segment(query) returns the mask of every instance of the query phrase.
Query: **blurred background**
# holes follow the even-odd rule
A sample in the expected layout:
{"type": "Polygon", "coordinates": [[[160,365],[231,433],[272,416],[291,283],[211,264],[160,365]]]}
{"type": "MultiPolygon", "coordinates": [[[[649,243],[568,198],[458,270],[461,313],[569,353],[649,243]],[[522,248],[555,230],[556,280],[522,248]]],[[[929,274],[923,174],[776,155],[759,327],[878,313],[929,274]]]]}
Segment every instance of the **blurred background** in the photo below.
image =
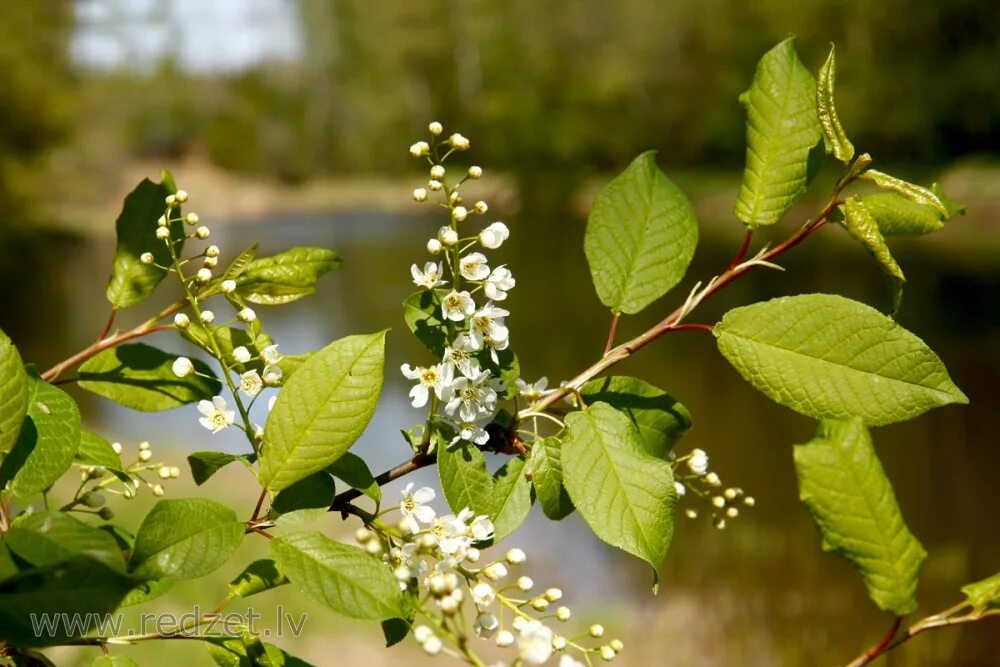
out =
{"type": "MultiPolygon", "coordinates": [[[[702,242],[685,284],[646,312],[623,322],[621,335],[634,335],[673,308],[692,283],[721,271],[743,238],[731,208],[742,170],[745,124],[736,96],[747,87],[759,55],[792,32],[803,61],[815,72],[833,40],[838,50],[838,106],[848,134],[884,168],[919,182],[940,181],[969,211],[934,236],[892,242],[910,281],[898,319],[939,353],[972,403],[934,411],[913,422],[876,430],[876,443],[909,525],[930,553],[922,575],[921,613],[952,606],[963,583],[995,573],[1000,563],[1000,512],[995,485],[1000,464],[996,432],[1000,365],[1000,4],[989,0],[842,2],[702,0],[696,2],[509,0],[211,0],[7,0],[0,15],[0,322],[27,358],[46,368],[92,341],[108,315],[103,286],[114,244],[113,223],[122,198],[140,179],[168,166],[229,258],[258,238],[265,252],[302,244],[333,247],[346,262],[312,297],[275,312],[259,309],[266,327],[288,353],[314,349],[341,335],[391,327],[388,368],[430,360],[402,325],[400,303],[410,291],[408,266],[424,259],[423,242],[440,223],[409,198],[427,176],[406,151],[433,119],[473,140],[469,159],[487,172],[477,191],[513,232],[498,256],[519,279],[508,302],[513,340],[526,378],[566,379],[599,355],[610,318],[594,296],[581,247],[586,212],[596,190],[643,149],[658,148],[660,166],[692,196],[702,225],[702,242]]],[[[582,627],[599,619],[626,643],[623,665],[828,665],[844,663],[884,634],[891,621],[868,602],[861,584],[844,561],[820,552],[818,536],[796,493],[790,446],[811,437],[815,424],[758,395],[720,359],[710,338],[694,331],[665,339],[619,369],[663,386],[691,409],[696,425],[678,448],[706,448],[723,480],[756,496],[758,507],[719,532],[703,521],[680,520],[656,598],[642,565],[598,543],[577,517],[551,525],[538,512],[509,542],[529,549],[528,570],[540,584],[563,586],[582,627]]],[[[812,291],[837,292],[886,309],[890,296],[876,266],[836,228],[828,228],[786,257],[787,273],[754,273],[704,306],[700,319],[710,323],[732,306],[778,295],[812,291]]],[[[322,611],[287,589],[253,600],[266,615],[277,604],[311,613],[304,636],[276,642],[317,665],[423,664],[414,646],[382,650],[378,632],[322,611]]],[[[191,451],[213,448],[239,451],[239,441],[199,428],[194,409],[144,416],[76,391],[90,427],[134,450],[139,440],[152,440],[158,456],[176,465],[191,451]]],[[[896,666],[1000,664],[998,628],[985,623],[917,638],[883,663],[896,666]]],[[[405,400],[407,388],[391,369],[378,413],[358,448],[379,470],[408,456],[397,430],[420,420],[405,400]]],[[[195,602],[213,606],[229,578],[264,547],[250,542],[231,567],[206,580],[179,586],[152,607],[183,613],[195,602]]],[[[209,495],[250,509],[254,499],[246,473],[231,470],[199,489],[177,483],[168,492],[209,495]]],[[[208,664],[206,653],[191,641],[128,649],[142,665],[208,664]]],[[[782,237],[821,202],[835,177],[832,167],[788,221],[760,237],[782,237]]],[[[54,652],[60,664],[89,664],[95,652],[54,652]]],[[[153,502],[146,496],[121,509],[138,517],[153,502]]],[[[153,343],[191,353],[176,337],[153,343]]],[[[119,318],[124,325],[146,313],[141,306],[119,318]]],[[[353,530],[332,518],[330,531],[353,530]]]]}

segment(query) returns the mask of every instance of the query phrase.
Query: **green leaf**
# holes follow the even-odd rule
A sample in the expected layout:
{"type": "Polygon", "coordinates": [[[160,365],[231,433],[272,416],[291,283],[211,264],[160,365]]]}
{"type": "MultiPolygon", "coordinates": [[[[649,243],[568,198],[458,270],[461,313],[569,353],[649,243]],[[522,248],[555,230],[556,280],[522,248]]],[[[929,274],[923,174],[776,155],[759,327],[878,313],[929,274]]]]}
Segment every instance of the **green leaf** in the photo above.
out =
{"type": "Polygon", "coordinates": [[[283,382],[287,383],[295,372],[312,356],[312,353],[292,355],[283,355],[276,365],[281,369],[283,382]]]}
{"type": "Polygon", "coordinates": [[[827,58],[819,72],[816,95],[817,110],[824,138],[828,148],[834,157],[846,165],[854,158],[855,150],[841,124],[834,102],[834,92],[836,72],[835,57],[835,48],[832,44],[827,58]]]}
{"type": "Polygon", "coordinates": [[[868,169],[860,177],[872,181],[881,188],[896,193],[913,202],[932,207],[945,217],[949,216],[949,211],[935,194],[927,188],[913,184],[875,169],[868,169]]]}
{"type": "Polygon", "coordinates": [[[28,409],[15,447],[3,460],[0,470],[0,489],[9,481],[11,489],[16,496],[27,497],[47,489],[67,471],[72,464],[80,443],[81,435],[79,408],[70,396],[56,387],[32,375],[28,380],[28,409]]]}
{"type": "Polygon", "coordinates": [[[916,236],[934,232],[944,227],[940,212],[933,207],[914,202],[893,192],[879,192],[862,197],[861,201],[875,220],[883,236],[916,236]]]}
{"type": "Polygon", "coordinates": [[[489,509],[485,512],[492,520],[495,530],[493,543],[499,543],[522,524],[530,511],[532,504],[531,484],[525,474],[526,458],[519,456],[511,458],[493,475],[489,509]]]}
{"type": "Polygon", "coordinates": [[[236,280],[239,294],[248,301],[266,305],[277,305],[296,300],[315,291],[315,284],[322,275],[339,267],[342,261],[336,253],[328,249],[309,247],[297,247],[270,257],[255,259],[250,262],[236,280]]]}
{"type": "MultiPolygon", "coordinates": [[[[169,251],[164,242],[156,238],[157,220],[166,210],[165,199],[172,191],[164,184],[156,184],[145,178],[126,198],[121,212],[116,222],[117,244],[111,273],[106,292],[108,299],[115,308],[129,307],[148,297],[168,272],[159,266],[169,266],[172,262],[169,251]],[[145,251],[153,254],[155,264],[143,264],[139,258],[145,251]]],[[[178,254],[182,250],[184,234],[183,224],[179,219],[170,225],[171,237],[178,240],[175,247],[178,254]]],[[[176,207],[172,212],[172,217],[180,218],[180,210],[176,207]]]]}
{"type": "Polygon", "coordinates": [[[175,582],[170,579],[160,579],[141,582],[134,586],[121,601],[119,605],[119,609],[140,605],[158,598],[171,590],[175,582]]]}
{"type": "Polygon", "coordinates": [[[236,596],[244,598],[287,584],[288,580],[278,568],[276,563],[271,559],[260,559],[247,566],[241,574],[228,585],[231,596],[236,596]]]}
{"type": "Polygon", "coordinates": [[[226,280],[230,279],[234,280],[242,275],[255,258],[259,243],[255,243],[250,246],[239,254],[227,267],[220,278],[220,282],[226,280]]]}
{"type": "Polygon", "coordinates": [[[221,384],[210,367],[199,360],[192,360],[196,372],[182,378],[177,377],[172,370],[172,365],[179,355],[168,353],[146,344],[136,343],[107,349],[81,365],[79,371],[79,386],[94,393],[136,410],[148,412],[174,409],[197,401],[210,399],[221,391],[221,384]]]}
{"type": "Polygon", "coordinates": [[[528,463],[536,496],[546,516],[553,520],[561,520],[573,512],[575,508],[563,484],[563,475],[561,459],[561,441],[554,436],[534,441],[528,463]]]}
{"type": "Polygon", "coordinates": [[[905,525],[889,481],[876,455],[870,435],[859,417],[847,421],[825,421],[820,424],[817,434],[809,443],[795,446],[794,453],[800,496],[816,522],[822,537],[824,550],[833,551],[845,557],[860,574],[871,598],[880,609],[901,617],[916,610],[917,577],[926,552],[905,525]]]}
{"type": "Polygon", "coordinates": [[[289,654],[273,644],[262,642],[258,644],[264,654],[248,657],[248,652],[254,654],[254,649],[249,650],[242,639],[210,638],[209,653],[216,665],[220,667],[312,667],[309,663],[289,654]]]}
{"type": "Polygon", "coordinates": [[[7,452],[15,445],[28,408],[29,393],[28,380],[21,358],[16,348],[4,332],[0,331],[0,454],[7,452]]]}
{"type": "Polygon", "coordinates": [[[893,257],[875,219],[865,206],[861,199],[856,196],[851,196],[841,206],[844,219],[844,226],[852,237],[859,241],[876,260],[882,269],[896,285],[896,290],[901,290],[906,280],[901,268],[893,257]]]}
{"type": "Polygon", "coordinates": [[[447,324],[441,318],[440,294],[432,290],[421,290],[410,295],[404,302],[404,319],[409,329],[435,356],[440,357],[444,354],[445,347],[450,343],[447,324]]]}
{"type": "Polygon", "coordinates": [[[177,579],[191,579],[206,575],[222,566],[241,544],[244,534],[244,525],[229,508],[207,499],[177,499],[173,500],[160,500],[143,520],[137,533],[129,568],[135,577],[150,579],[172,578],[177,579]]]}
{"type": "Polygon", "coordinates": [[[351,487],[361,492],[377,503],[381,502],[382,496],[382,491],[364,460],[351,452],[347,452],[327,468],[327,472],[341,480],[351,487]]]}
{"type": "Polygon", "coordinates": [[[291,512],[307,509],[328,509],[332,503],[336,493],[334,480],[328,472],[320,471],[302,479],[281,490],[272,501],[270,512],[272,518],[291,512]]]}
{"type": "Polygon", "coordinates": [[[600,192],[589,214],[584,243],[592,278],[600,300],[614,312],[637,313],[670,290],[682,279],[695,251],[698,239],[698,225],[690,202],[680,189],[656,167],[654,150],[640,155],[600,192]]]}
{"type": "Polygon", "coordinates": [[[562,461],[565,486],[575,506],[597,536],[604,541],[648,562],[656,572],[665,557],[673,533],[673,511],[676,500],[676,492],[670,464],[649,454],[641,443],[635,426],[627,416],[607,404],[599,402],[566,417],[567,434],[563,442],[562,461]]]}
{"type": "Polygon", "coordinates": [[[867,425],[882,425],[911,419],[934,407],[969,401],[955,385],[938,357],[917,337],[869,306],[836,295],[812,294],[781,298],[731,310],[714,329],[720,352],[748,382],[777,402],[803,414],[819,419],[846,419],[858,414],[867,425]]]}
{"type": "Polygon", "coordinates": [[[764,55],[758,64],[751,88],[739,97],[747,111],[747,142],[746,165],[742,184],[735,206],[736,217],[751,228],[777,223],[805,192],[809,180],[810,152],[823,140],[817,109],[815,80],[798,59],[794,46],[794,38],[788,38],[764,55]]]}
{"type": "Polygon", "coordinates": [[[236,461],[242,461],[248,468],[256,458],[255,454],[237,455],[212,451],[203,451],[191,454],[187,458],[193,479],[197,485],[201,485],[222,468],[236,461]]]}
{"type": "Polygon", "coordinates": [[[0,583],[0,639],[16,645],[39,646],[62,644],[72,637],[96,630],[93,624],[105,614],[114,611],[120,601],[135,583],[125,574],[84,556],[77,556],[66,562],[28,569],[0,583]],[[63,624],[38,634],[32,626],[32,614],[36,619],[48,615],[56,618],[63,614],[70,615],[79,614],[85,627],[78,627],[74,633],[63,624]]]}
{"type": "Polygon", "coordinates": [[[81,434],[80,443],[75,458],[78,463],[93,466],[102,466],[106,468],[119,470],[123,467],[119,456],[108,441],[101,436],[92,432],[83,430],[81,434]]]}
{"type": "Polygon", "coordinates": [[[481,450],[475,445],[466,441],[460,441],[454,445],[439,447],[437,452],[438,472],[443,492],[450,508],[457,513],[467,507],[479,514],[486,514],[492,507],[493,479],[487,469],[485,459],[481,450]]]}
{"type": "Polygon", "coordinates": [[[340,543],[314,532],[302,532],[280,537],[271,541],[274,558],[280,570],[310,598],[346,616],[355,618],[379,620],[398,617],[402,614],[401,592],[388,566],[358,548],[340,543]]]}
{"type": "Polygon", "coordinates": [[[934,182],[931,187],[931,191],[940,201],[945,208],[947,213],[944,219],[949,219],[957,215],[965,215],[966,209],[965,205],[959,203],[949,197],[944,191],[938,182],[934,182]]]}
{"type": "Polygon", "coordinates": [[[99,656],[91,663],[91,667],[139,667],[137,663],[131,658],[127,656],[118,654],[120,655],[103,655],[99,656]]]}
{"type": "Polygon", "coordinates": [[[636,425],[641,441],[648,453],[662,459],[674,445],[691,427],[691,416],[687,409],[675,399],[660,389],[638,378],[623,376],[613,376],[592,380],[581,387],[580,392],[586,404],[603,402],[626,414],[636,425]]]}
{"type": "Polygon", "coordinates": [[[965,585],[961,588],[962,593],[966,595],[968,604],[978,613],[982,613],[989,609],[996,609],[1000,608],[1000,572],[989,578],[965,585]]]}
{"type": "Polygon", "coordinates": [[[260,476],[262,482],[270,491],[278,491],[309,475],[322,470],[342,456],[360,436],[371,419],[378,401],[383,379],[385,331],[374,334],[350,336],[334,342],[311,356],[284,385],[266,422],[260,476]]]}
{"type": "Polygon", "coordinates": [[[12,552],[32,566],[48,566],[68,561],[77,556],[85,556],[116,570],[124,572],[125,564],[121,549],[115,539],[108,533],[81,521],[64,512],[47,511],[27,516],[5,535],[5,541],[12,552]]]}

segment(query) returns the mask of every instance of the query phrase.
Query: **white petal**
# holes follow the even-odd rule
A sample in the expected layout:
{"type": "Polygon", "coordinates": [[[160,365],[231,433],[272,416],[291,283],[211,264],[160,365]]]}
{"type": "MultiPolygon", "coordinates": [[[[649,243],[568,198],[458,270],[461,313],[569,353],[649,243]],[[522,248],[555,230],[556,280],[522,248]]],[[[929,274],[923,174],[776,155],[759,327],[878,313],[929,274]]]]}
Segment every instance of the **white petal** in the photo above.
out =
{"type": "Polygon", "coordinates": [[[436,515],[435,510],[431,507],[424,505],[419,505],[414,510],[412,514],[421,522],[427,524],[431,523],[434,519],[436,515]]]}
{"type": "Polygon", "coordinates": [[[437,495],[432,487],[421,487],[413,494],[413,498],[416,503],[420,505],[425,505],[433,501],[437,495]]]}
{"type": "Polygon", "coordinates": [[[422,384],[415,385],[410,391],[409,395],[412,400],[412,406],[416,408],[423,407],[427,403],[429,396],[428,388],[422,384]]]}

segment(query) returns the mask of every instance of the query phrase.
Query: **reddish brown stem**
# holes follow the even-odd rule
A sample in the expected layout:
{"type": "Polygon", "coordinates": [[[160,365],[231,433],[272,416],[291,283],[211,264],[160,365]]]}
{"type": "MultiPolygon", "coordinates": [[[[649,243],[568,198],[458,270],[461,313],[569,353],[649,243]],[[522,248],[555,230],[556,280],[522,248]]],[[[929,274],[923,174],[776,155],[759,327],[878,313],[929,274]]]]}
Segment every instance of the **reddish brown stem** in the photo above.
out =
{"type": "Polygon", "coordinates": [[[691,330],[696,331],[701,331],[712,332],[715,326],[711,325],[698,323],[691,323],[689,324],[678,324],[672,327],[673,331],[691,330]]]}
{"type": "Polygon", "coordinates": [[[117,307],[112,307],[108,318],[101,332],[97,338],[96,342],[99,342],[106,338],[109,333],[110,332],[116,318],[117,312],[117,307]]]}
{"type": "Polygon", "coordinates": [[[728,269],[731,270],[740,264],[745,258],[749,250],[753,235],[753,231],[748,228],[743,242],[738,252],[729,265],[728,269]]]}
{"type": "MultiPolygon", "coordinates": [[[[420,453],[415,455],[410,459],[375,477],[375,481],[379,486],[383,486],[418,469],[428,466],[434,463],[436,459],[434,456],[420,453]]],[[[345,511],[352,501],[364,494],[356,489],[350,489],[337,495],[329,507],[329,511],[345,511]]]]}
{"type": "Polygon", "coordinates": [[[873,661],[885,651],[895,637],[899,630],[903,619],[902,617],[896,617],[891,627],[885,636],[881,640],[852,662],[849,667],[862,667],[873,661]]]}
{"type": "Polygon", "coordinates": [[[267,488],[262,489],[261,493],[256,503],[250,522],[256,521],[260,515],[261,507],[262,509],[263,502],[267,494],[267,488]]]}
{"type": "Polygon", "coordinates": [[[616,335],[618,325],[620,318],[620,312],[615,312],[612,318],[606,343],[603,353],[605,356],[612,349],[616,335]]]}

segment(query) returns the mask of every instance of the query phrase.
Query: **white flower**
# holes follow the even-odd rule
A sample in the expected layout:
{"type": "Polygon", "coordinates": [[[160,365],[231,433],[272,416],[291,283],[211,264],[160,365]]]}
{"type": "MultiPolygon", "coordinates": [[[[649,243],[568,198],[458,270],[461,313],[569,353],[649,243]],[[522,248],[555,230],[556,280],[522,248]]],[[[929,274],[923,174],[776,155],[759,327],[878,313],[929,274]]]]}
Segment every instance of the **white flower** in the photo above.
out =
{"type": "Polygon", "coordinates": [[[203,261],[203,266],[211,269],[217,267],[218,261],[218,257],[206,257],[203,261]]]}
{"type": "Polygon", "coordinates": [[[448,415],[453,416],[457,413],[462,422],[474,422],[478,417],[492,415],[498,396],[498,391],[503,389],[503,382],[498,378],[492,378],[490,370],[484,370],[472,376],[462,376],[455,379],[451,386],[450,397],[446,404],[445,409],[448,415]]]}
{"type": "Polygon", "coordinates": [[[477,374],[479,371],[479,362],[470,353],[475,351],[468,337],[460,333],[456,338],[452,345],[446,346],[442,361],[443,365],[452,369],[453,375],[456,370],[463,375],[470,376],[477,374]]]}
{"type": "Polygon", "coordinates": [[[401,371],[406,378],[413,380],[418,380],[418,384],[412,388],[409,393],[413,407],[419,408],[425,406],[428,400],[431,389],[438,398],[442,398],[453,380],[453,370],[440,364],[428,367],[413,367],[408,364],[401,365],[401,371]]]}
{"type": "Polygon", "coordinates": [[[468,139],[459,133],[455,133],[450,136],[448,140],[449,144],[455,149],[460,150],[466,150],[470,147],[470,143],[468,139]]]}
{"type": "Polygon", "coordinates": [[[548,378],[544,376],[531,385],[519,377],[516,381],[519,391],[519,395],[524,398],[529,402],[538,400],[547,393],[548,378]]]}
{"type": "Polygon", "coordinates": [[[585,667],[584,663],[577,660],[566,654],[562,654],[558,667],[585,667]]]}
{"type": "Polygon", "coordinates": [[[282,358],[282,354],[278,351],[279,344],[273,344],[268,346],[267,346],[261,350],[261,357],[265,363],[269,365],[278,363],[282,358]]]}
{"type": "Polygon", "coordinates": [[[436,514],[434,509],[427,504],[435,499],[435,491],[429,487],[423,487],[412,492],[414,483],[410,482],[402,492],[402,500],[400,504],[400,511],[403,517],[400,523],[412,533],[417,533],[420,529],[420,523],[429,524],[434,520],[436,514]]]}
{"type": "Polygon", "coordinates": [[[439,230],[438,234],[438,238],[443,245],[448,246],[456,244],[458,240],[457,232],[450,227],[446,226],[442,226],[439,230]]]}
{"type": "Polygon", "coordinates": [[[413,635],[417,642],[423,644],[429,637],[433,636],[433,632],[431,628],[425,625],[419,625],[413,629],[413,635]]]}
{"type": "Polygon", "coordinates": [[[461,276],[469,280],[477,281],[486,279],[490,274],[490,270],[487,262],[487,258],[481,253],[475,252],[467,255],[461,258],[459,264],[461,276]]]}
{"type": "Polygon", "coordinates": [[[522,549],[514,547],[508,550],[505,556],[506,561],[513,565],[523,564],[526,560],[526,554],[522,549]]]}
{"type": "Polygon", "coordinates": [[[481,231],[479,235],[479,240],[481,245],[486,248],[493,249],[499,248],[509,236],[509,228],[502,222],[497,221],[491,224],[481,231]]]}
{"type": "Polygon", "coordinates": [[[188,375],[195,369],[190,359],[183,357],[179,357],[172,363],[172,370],[175,375],[180,378],[186,377],[188,375]]]}
{"type": "Polygon", "coordinates": [[[493,300],[500,301],[506,299],[508,291],[517,284],[509,269],[504,266],[501,266],[494,269],[487,279],[484,286],[484,290],[487,297],[493,300]]]}
{"type": "Polygon", "coordinates": [[[443,272],[443,267],[442,263],[426,262],[422,271],[416,263],[411,266],[411,274],[415,285],[428,289],[432,289],[446,283],[442,278],[443,272]]]}
{"type": "Polygon", "coordinates": [[[434,656],[439,654],[443,648],[443,642],[437,637],[432,635],[422,644],[422,648],[427,655],[434,656]]]}
{"type": "Polygon", "coordinates": [[[464,556],[465,550],[470,544],[470,540],[466,534],[467,530],[463,518],[463,514],[466,510],[458,516],[448,515],[434,519],[430,527],[430,531],[437,543],[439,549],[443,554],[464,556]]]}
{"type": "Polygon", "coordinates": [[[428,181],[428,188],[433,191],[440,191],[444,185],[440,181],[432,179],[428,181]]]}
{"type": "Polygon", "coordinates": [[[445,319],[456,321],[462,321],[475,312],[475,302],[467,291],[458,292],[453,290],[442,299],[442,312],[445,319]]]}
{"type": "Polygon", "coordinates": [[[183,189],[178,189],[174,195],[176,203],[184,203],[188,201],[189,194],[183,189]]]}
{"type": "Polygon", "coordinates": [[[497,634],[496,641],[497,645],[501,647],[506,647],[511,645],[514,643],[515,639],[512,633],[506,630],[502,630],[497,634]]]}
{"type": "Polygon", "coordinates": [[[409,149],[412,156],[416,157],[420,157],[429,153],[429,143],[421,141],[413,144],[409,149]]]}
{"type": "Polygon", "coordinates": [[[264,367],[262,379],[266,385],[275,385],[279,383],[282,377],[282,369],[278,366],[273,364],[264,367]]]}
{"type": "Polygon", "coordinates": [[[249,362],[251,358],[251,354],[248,349],[244,346],[239,346],[233,349],[233,359],[238,363],[245,363],[249,362]]]}
{"type": "Polygon", "coordinates": [[[220,286],[221,291],[225,294],[232,294],[236,290],[237,286],[236,280],[228,279],[223,281],[220,286]]]}
{"type": "Polygon", "coordinates": [[[488,613],[484,613],[477,616],[474,626],[474,631],[478,637],[486,639],[492,637],[499,628],[499,620],[492,614],[488,613]]]}
{"type": "Polygon", "coordinates": [[[258,394],[263,387],[263,382],[260,376],[256,370],[249,370],[240,375],[240,389],[248,396],[252,398],[258,394]]]}
{"type": "Polygon", "coordinates": [[[690,470],[697,475],[704,475],[707,473],[709,460],[707,453],[700,449],[693,449],[689,457],[687,463],[690,470]]]}
{"type": "Polygon", "coordinates": [[[542,664],[550,658],[553,652],[552,643],[554,635],[553,631],[538,620],[531,620],[524,624],[519,631],[517,642],[520,656],[526,663],[538,665],[542,664]]]}
{"type": "Polygon", "coordinates": [[[489,440],[489,433],[482,427],[474,423],[465,423],[461,425],[456,436],[450,441],[449,446],[450,447],[463,440],[479,445],[485,445],[489,440]]]}
{"type": "Polygon", "coordinates": [[[493,523],[487,515],[480,515],[475,517],[469,527],[469,530],[474,540],[478,542],[485,541],[493,538],[495,532],[495,528],[493,523]]]}
{"type": "Polygon", "coordinates": [[[505,349],[510,334],[504,323],[504,318],[510,314],[504,309],[496,307],[491,303],[487,303],[478,311],[474,313],[471,323],[469,337],[474,350],[482,348],[486,339],[490,339],[491,343],[490,347],[497,349],[505,349]]]}
{"type": "Polygon", "coordinates": [[[237,312],[237,319],[243,322],[248,323],[255,321],[257,317],[255,311],[248,307],[241,308],[241,310],[237,312]]]}
{"type": "Polygon", "coordinates": [[[495,589],[489,584],[485,582],[481,582],[472,587],[472,599],[478,607],[486,607],[493,603],[495,599],[495,589]]]}
{"type": "Polygon", "coordinates": [[[684,484],[680,482],[675,482],[675,487],[676,493],[678,497],[683,497],[686,493],[686,488],[684,484]]]}
{"type": "Polygon", "coordinates": [[[220,396],[215,396],[212,401],[204,400],[200,401],[198,405],[198,410],[203,416],[199,419],[199,423],[214,434],[231,425],[235,422],[235,411],[227,410],[227,404],[224,398],[220,396]]]}

